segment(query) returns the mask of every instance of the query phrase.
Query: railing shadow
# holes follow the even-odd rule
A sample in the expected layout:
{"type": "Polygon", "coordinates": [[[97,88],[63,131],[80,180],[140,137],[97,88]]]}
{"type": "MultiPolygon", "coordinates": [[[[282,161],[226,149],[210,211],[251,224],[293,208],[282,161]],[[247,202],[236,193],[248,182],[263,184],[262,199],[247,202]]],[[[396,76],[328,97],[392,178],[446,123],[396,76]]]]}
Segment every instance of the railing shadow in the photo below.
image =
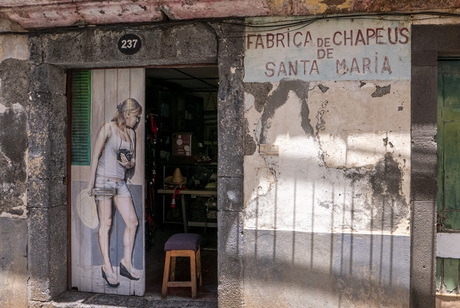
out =
{"type": "Polygon", "coordinates": [[[318,199],[318,187],[315,181],[306,184],[295,177],[292,181],[292,205],[279,198],[279,187],[277,183],[273,184],[273,197],[272,228],[267,227],[266,221],[262,226],[263,215],[267,215],[267,209],[261,209],[261,201],[264,195],[258,195],[255,199],[255,228],[245,228],[243,248],[244,266],[244,303],[251,307],[356,307],[362,306],[371,307],[385,306],[392,307],[404,307],[409,305],[410,281],[410,236],[391,233],[401,222],[401,215],[395,217],[395,207],[408,206],[402,200],[385,192],[379,196],[375,196],[369,204],[364,204],[354,181],[350,187],[330,186],[329,203],[318,199]],[[291,209],[288,216],[292,221],[288,227],[285,219],[286,207],[291,209]],[[299,227],[305,224],[306,211],[310,217],[308,228],[299,227]],[[360,229],[364,220],[368,219],[367,230],[360,229]],[[328,222],[330,228],[324,229],[324,221],[328,222]],[[327,206],[328,216],[324,215],[327,206]],[[302,200],[307,194],[310,198],[302,200]]]}

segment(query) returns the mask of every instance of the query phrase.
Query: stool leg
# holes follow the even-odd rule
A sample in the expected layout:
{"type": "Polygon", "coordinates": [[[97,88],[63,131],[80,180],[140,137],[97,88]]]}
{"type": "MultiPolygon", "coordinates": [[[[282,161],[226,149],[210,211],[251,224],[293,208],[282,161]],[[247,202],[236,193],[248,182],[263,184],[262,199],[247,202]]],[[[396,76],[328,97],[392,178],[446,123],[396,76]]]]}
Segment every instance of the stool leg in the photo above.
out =
{"type": "Polygon", "coordinates": [[[196,298],[197,296],[197,290],[196,281],[197,283],[196,268],[195,253],[194,251],[190,251],[190,260],[191,278],[191,284],[192,294],[192,298],[196,298]]]}
{"type": "Polygon", "coordinates": [[[170,281],[175,281],[175,275],[176,261],[176,257],[172,256],[174,257],[171,257],[171,262],[170,269],[171,267],[170,274],[170,281]]]}
{"type": "Polygon", "coordinates": [[[197,272],[197,273],[199,281],[199,285],[202,286],[202,275],[201,262],[201,258],[200,247],[198,247],[198,249],[196,253],[197,272]]]}
{"type": "Polygon", "coordinates": [[[170,251],[167,251],[166,254],[165,263],[163,280],[162,289],[162,299],[166,299],[167,295],[167,291],[169,278],[170,268],[170,261],[171,255],[170,251]]]}

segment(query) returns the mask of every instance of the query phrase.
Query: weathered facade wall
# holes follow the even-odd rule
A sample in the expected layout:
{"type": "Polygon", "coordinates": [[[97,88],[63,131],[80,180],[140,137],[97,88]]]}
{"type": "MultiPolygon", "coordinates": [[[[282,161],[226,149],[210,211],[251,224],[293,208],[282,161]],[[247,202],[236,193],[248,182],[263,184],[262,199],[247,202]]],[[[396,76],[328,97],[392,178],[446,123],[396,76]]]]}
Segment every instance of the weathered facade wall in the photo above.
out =
{"type": "MultiPolygon", "coordinates": [[[[67,285],[67,264],[66,141],[67,131],[66,68],[126,67],[218,63],[220,79],[219,100],[219,187],[219,306],[224,307],[280,307],[284,306],[363,307],[381,306],[400,307],[431,307],[434,302],[434,270],[436,179],[436,106],[436,60],[438,55],[457,55],[460,47],[453,39],[459,27],[417,26],[403,33],[417,41],[405,44],[398,51],[414,54],[409,67],[411,73],[400,78],[360,78],[350,79],[316,78],[281,78],[277,80],[246,81],[243,28],[234,24],[213,21],[141,26],[131,28],[143,39],[144,46],[139,53],[127,57],[113,47],[120,36],[131,30],[126,28],[103,28],[70,30],[24,35],[5,35],[0,37],[0,166],[2,186],[0,193],[0,233],[3,239],[0,245],[0,306],[22,307],[41,304],[65,290],[67,285]]],[[[6,31],[23,31],[18,26],[2,21],[0,25],[6,31]]],[[[367,2],[360,1],[363,12],[367,2]]],[[[459,23],[455,18],[447,23],[459,23]]]]}
{"type": "Polygon", "coordinates": [[[344,19],[306,26],[304,32],[291,32],[291,48],[281,44],[284,30],[268,31],[266,44],[255,34],[248,41],[245,64],[252,69],[245,86],[245,159],[244,164],[245,202],[244,220],[245,244],[244,301],[250,307],[300,306],[349,307],[373,307],[381,305],[392,307],[409,307],[410,229],[410,100],[409,59],[403,58],[410,53],[408,24],[394,24],[368,19],[355,29],[353,21],[344,19]],[[405,29],[398,40],[383,42],[383,36],[375,44],[376,50],[372,50],[372,29],[393,29],[405,29]],[[258,82],[251,60],[266,66],[259,69],[262,82],[258,82]],[[329,57],[323,57],[323,43],[330,40],[329,57]],[[305,63],[306,71],[294,70],[299,60],[305,63]],[[367,34],[367,38],[360,42],[358,29],[367,34]],[[275,291],[280,302],[272,302],[271,296],[275,291]],[[259,59],[252,55],[259,44],[259,59]],[[352,37],[345,48],[343,37],[352,37]],[[344,59],[349,63],[346,67],[340,64],[344,59]],[[377,55],[385,60],[377,64],[377,55]],[[268,38],[275,37],[273,47],[268,38]],[[395,48],[398,56],[392,57],[395,48]],[[388,60],[388,68],[382,63],[388,60]],[[312,49],[318,51],[314,56],[312,49]]]}
{"type": "Polygon", "coordinates": [[[426,0],[387,1],[383,0],[329,0],[325,1],[309,0],[141,0],[120,0],[101,3],[100,1],[88,0],[3,0],[0,9],[0,17],[16,22],[25,28],[47,28],[54,27],[130,23],[155,22],[172,20],[187,20],[199,18],[212,18],[270,16],[306,16],[332,14],[371,13],[378,13],[396,11],[444,10],[453,10],[460,6],[456,0],[444,0],[440,1],[426,0]]]}
{"type": "MultiPolygon", "coordinates": [[[[2,263],[1,280],[4,284],[0,292],[1,305],[9,307],[24,307],[32,300],[48,300],[51,296],[59,294],[66,289],[67,272],[66,266],[67,262],[67,228],[66,223],[67,215],[65,178],[66,162],[66,95],[64,70],[41,63],[30,62],[30,50],[27,35],[7,35],[2,37],[1,66],[0,72],[1,86],[1,118],[2,188],[0,202],[2,225],[2,263]]],[[[2,28],[8,31],[17,31],[18,27],[3,21],[2,28]]]]}
{"type": "MultiPolygon", "coordinates": [[[[27,203],[27,116],[30,106],[27,91],[30,85],[30,66],[27,60],[29,56],[26,36],[1,37],[0,66],[0,167],[1,172],[0,207],[0,232],[2,240],[0,246],[1,255],[0,260],[0,306],[11,307],[26,307],[28,294],[27,289],[28,276],[27,265],[28,260],[27,221],[28,214],[27,203]]],[[[6,30],[11,30],[11,25],[6,21],[0,26],[6,30]]]]}

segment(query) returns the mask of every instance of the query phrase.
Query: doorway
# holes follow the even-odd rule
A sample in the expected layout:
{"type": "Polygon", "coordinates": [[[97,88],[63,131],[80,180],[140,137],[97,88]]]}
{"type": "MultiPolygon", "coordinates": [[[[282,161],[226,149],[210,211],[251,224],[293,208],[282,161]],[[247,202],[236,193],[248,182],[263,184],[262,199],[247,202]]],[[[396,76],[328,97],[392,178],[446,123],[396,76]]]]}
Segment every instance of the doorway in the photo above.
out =
{"type": "MultiPolygon", "coordinates": [[[[198,291],[198,300],[217,301],[217,105],[218,73],[216,65],[215,66],[132,69],[78,70],[72,71],[71,128],[72,185],[72,286],[81,291],[129,295],[149,293],[160,294],[165,256],[163,249],[166,240],[175,233],[192,232],[202,235],[202,253],[203,285],[198,291]],[[113,110],[121,111],[128,116],[136,110],[122,110],[124,103],[117,103],[127,97],[140,103],[137,124],[128,130],[132,144],[129,148],[136,153],[136,169],[127,184],[138,223],[132,251],[134,273],[140,273],[138,280],[121,275],[121,265],[126,248],[123,239],[127,229],[126,217],[120,217],[116,191],[110,208],[113,227],[109,230],[108,256],[114,272],[112,281],[104,267],[100,232],[101,200],[94,202],[87,201],[89,193],[82,193],[88,187],[93,161],[99,161],[104,154],[93,156],[104,123],[117,126],[113,110]]],[[[176,280],[187,280],[190,272],[187,262],[183,262],[179,259],[177,263],[176,280]]],[[[190,297],[190,288],[174,288],[168,295],[190,297]]],[[[96,177],[113,179],[105,173],[96,177]]]]}
{"type": "MultiPolygon", "coordinates": [[[[146,214],[145,229],[146,293],[161,294],[165,253],[163,249],[165,243],[170,236],[177,233],[190,232],[200,234],[202,238],[201,251],[203,278],[203,286],[198,289],[198,300],[217,301],[217,110],[218,72],[216,65],[209,66],[146,68],[145,137],[146,214]]],[[[177,259],[176,280],[188,280],[190,273],[188,260],[177,259]]],[[[190,288],[169,288],[168,296],[190,297],[190,288]]]]}

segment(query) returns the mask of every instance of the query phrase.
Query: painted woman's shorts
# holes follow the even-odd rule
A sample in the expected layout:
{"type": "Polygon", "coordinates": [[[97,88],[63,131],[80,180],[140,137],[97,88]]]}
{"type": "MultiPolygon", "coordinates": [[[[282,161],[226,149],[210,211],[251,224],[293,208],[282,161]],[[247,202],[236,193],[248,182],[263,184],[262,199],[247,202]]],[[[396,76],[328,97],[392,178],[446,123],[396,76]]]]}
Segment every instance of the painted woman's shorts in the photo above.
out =
{"type": "MultiPolygon", "coordinates": [[[[104,177],[97,176],[96,179],[95,184],[95,188],[110,189],[116,189],[117,193],[116,196],[131,197],[130,191],[129,190],[125,181],[119,181],[104,177]]],[[[107,198],[111,198],[111,196],[106,196],[100,195],[95,197],[96,200],[101,200],[107,198]]]]}

